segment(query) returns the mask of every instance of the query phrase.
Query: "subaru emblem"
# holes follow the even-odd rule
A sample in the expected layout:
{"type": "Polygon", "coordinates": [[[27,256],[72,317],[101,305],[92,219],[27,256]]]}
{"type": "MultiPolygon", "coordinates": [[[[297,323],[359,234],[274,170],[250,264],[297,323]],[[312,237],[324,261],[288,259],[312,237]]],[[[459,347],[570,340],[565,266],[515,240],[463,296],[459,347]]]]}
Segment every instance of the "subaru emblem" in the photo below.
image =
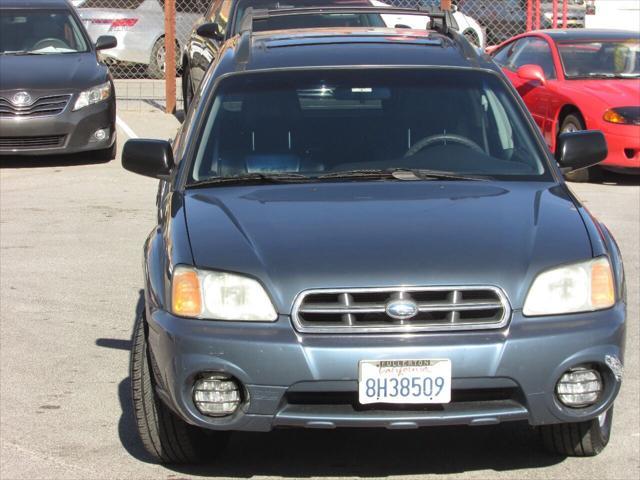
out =
{"type": "Polygon", "coordinates": [[[411,318],[418,314],[419,309],[417,304],[413,300],[407,299],[396,299],[389,301],[386,305],[385,310],[387,315],[395,319],[403,320],[411,318]]]}
{"type": "Polygon", "coordinates": [[[16,106],[26,106],[31,104],[32,102],[32,98],[29,93],[28,93],[24,91],[23,91],[15,93],[11,99],[11,103],[16,106]]]}

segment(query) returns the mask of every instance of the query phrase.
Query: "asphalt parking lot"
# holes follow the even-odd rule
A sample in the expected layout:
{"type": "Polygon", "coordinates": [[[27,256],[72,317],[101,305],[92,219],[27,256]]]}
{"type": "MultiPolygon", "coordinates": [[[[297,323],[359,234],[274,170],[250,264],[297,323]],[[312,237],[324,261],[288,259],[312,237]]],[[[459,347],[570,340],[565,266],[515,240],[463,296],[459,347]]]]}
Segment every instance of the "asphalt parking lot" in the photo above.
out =
{"type": "MultiPolygon", "coordinates": [[[[583,459],[555,457],[536,451],[535,439],[525,426],[439,428],[409,431],[350,430],[325,431],[286,430],[265,434],[235,434],[226,449],[205,466],[168,468],[152,464],[137,437],[130,407],[128,361],[131,332],[142,280],[141,251],[143,240],[154,225],[156,182],[123,171],[119,158],[109,163],[92,163],[89,157],[0,160],[0,479],[65,478],[114,478],[289,477],[499,478],[634,479],[640,474],[639,375],[640,179],[610,174],[602,184],[571,185],[573,190],[596,216],[605,221],[619,242],[625,262],[629,295],[626,376],[615,410],[613,437],[606,451],[598,457],[583,459]]],[[[174,118],[151,111],[122,112],[119,133],[120,146],[129,135],[169,138],[178,126],[174,118]]]]}

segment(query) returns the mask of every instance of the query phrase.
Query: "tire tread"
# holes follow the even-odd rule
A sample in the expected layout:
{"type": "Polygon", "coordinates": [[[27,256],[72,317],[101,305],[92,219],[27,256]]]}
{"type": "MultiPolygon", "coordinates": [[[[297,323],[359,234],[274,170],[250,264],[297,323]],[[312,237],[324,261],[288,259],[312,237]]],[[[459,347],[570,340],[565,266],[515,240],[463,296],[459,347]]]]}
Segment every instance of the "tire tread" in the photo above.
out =
{"type": "Polygon", "coordinates": [[[132,396],[134,408],[134,414],[139,434],[145,449],[161,463],[195,463],[201,459],[199,447],[205,439],[202,431],[187,424],[176,416],[157,396],[154,389],[153,375],[149,363],[149,353],[146,341],[144,313],[139,313],[135,327],[132,345],[130,369],[132,396]]]}
{"type": "MultiPolygon", "coordinates": [[[[609,437],[603,437],[599,426],[598,419],[593,419],[588,421],[580,422],[545,425],[538,427],[541,442],[545,449],[549,452],[565,456],[585,457],[598,455],[608,443],[609,437]]],[[[612,421],[609,417],[608,421],[612,421]]]]}

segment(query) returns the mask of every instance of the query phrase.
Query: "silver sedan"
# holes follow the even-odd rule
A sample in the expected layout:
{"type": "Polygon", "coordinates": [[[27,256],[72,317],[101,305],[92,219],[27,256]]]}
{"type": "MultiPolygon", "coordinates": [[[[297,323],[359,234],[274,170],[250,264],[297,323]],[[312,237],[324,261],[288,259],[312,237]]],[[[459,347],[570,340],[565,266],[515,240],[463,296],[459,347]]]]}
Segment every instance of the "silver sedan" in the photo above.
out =
{"type": "MultiPolygon", "coordinates": [[[[106,62],[142,65],[150,78],[164,78],[165,63],[164,26],[164,0],[86,0],[77,4],[78,12],[88,32],[93,39],[106,34],[116,36],[119,46],[103,55],[106,62]]],[[[205,11],[210,0],[176,0],[176,66],[180,68],[180,49],[187,37],[195,20],[205,11]]]]}

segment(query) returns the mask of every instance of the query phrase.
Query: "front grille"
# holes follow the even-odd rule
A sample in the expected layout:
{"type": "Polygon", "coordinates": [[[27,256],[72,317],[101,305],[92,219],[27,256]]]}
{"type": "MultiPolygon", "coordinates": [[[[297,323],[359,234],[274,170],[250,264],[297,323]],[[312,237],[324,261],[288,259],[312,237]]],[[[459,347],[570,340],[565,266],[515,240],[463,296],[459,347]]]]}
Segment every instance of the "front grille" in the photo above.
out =
{"type": "Polygon", "coordinates": [[[66,107],[71,97],[71,94],[44,96],[39,98],[29,106],[14,106],[9,100],[0,97],[0,117],[32,117],[52,115],[56,115],[62,112],[66,107]]]}
{"type": "Polygon", "coordinates": [[[0,149],[3,150],[13,150],[11,151],[38,149],[44,148],[59,147],[63,146],[65,138],[65,135],[54,135],[52,136],[15,137],[0,137],[0,149]]]}
{"type": "MultiPolygon", "coordinates": [[[[286,392],[285,399],[288,405],[349,405],[356,411],[379,410],[435,411],[442,410],[448,404],[391,404],[379,403],[363,405],[359,403],[357,391],[349,391],[323,392],[286,392]]],[[[506,388],[462,389],[452,389],[451,394],[451,400],[449,404],[492,402],[507,400],[520,400],[520,390],[514,386],[506,388]]]]}
{"type": "Polygon", "coordinates": [[[292,313],[292,319],[297,330],[301,332],[318,333],[372,333],[494,329],[503,327],[507,324],[511,312],[509,304],[503,292],[498,288],[489,286],[465,287],[414,287],[312,290],[302,292],[295,301],[292,313]],[[405,300],[417,307],[417,313],[409,318],[400,319],[392,317],[389,313],[388,306],[398,300],[405,300]]]}

